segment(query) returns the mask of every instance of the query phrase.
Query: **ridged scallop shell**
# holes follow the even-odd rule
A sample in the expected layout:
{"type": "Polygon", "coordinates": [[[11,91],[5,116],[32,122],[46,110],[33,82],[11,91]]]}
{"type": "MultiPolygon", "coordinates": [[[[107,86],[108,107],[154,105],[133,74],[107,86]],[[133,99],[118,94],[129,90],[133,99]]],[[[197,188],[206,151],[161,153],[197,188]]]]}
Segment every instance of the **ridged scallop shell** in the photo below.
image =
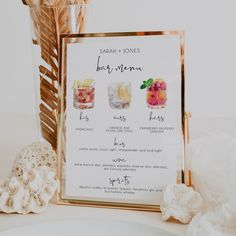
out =
{"type": "Polygon", "coordinates": [[[183,184],[177,184],[175,185],[171,185],[166,187],[163,197],[163,200],[161,204],[162,219],[165,221],[169,220],[170,218],[174,218],[185,224],[189,223],[194,216],[201,210],[202,204],[202,199],[199,193],[196,192],[191,188],[183,184]]]}
{"type": "Polygon", "coordinates": [[[24,148],[18,153],[13,165],[12,170],[11,176],[19,176],[23,175],[24,172],[32,169],[44,166],[46,166],[50,169],[54,171],[56,171],[56,154],[53,150],[51,146],[46,143],[36,142],[30,145],[29,145],[24,148]]]}
{"type": "Polygon", "coordinates": [[[7,213],[15,213],[26,214],[31,212],[35,213],[39,213],[43,211],[47,208],[49,202],[53,196],[57,187],[57,182],[55,178],[56,168],[56,155],[49,144],[46,144],[38,142],[30,145],[21,150],[16,159],[14,163],[10,177],[5,180],[0,182],[0,211],[7,213]]]}

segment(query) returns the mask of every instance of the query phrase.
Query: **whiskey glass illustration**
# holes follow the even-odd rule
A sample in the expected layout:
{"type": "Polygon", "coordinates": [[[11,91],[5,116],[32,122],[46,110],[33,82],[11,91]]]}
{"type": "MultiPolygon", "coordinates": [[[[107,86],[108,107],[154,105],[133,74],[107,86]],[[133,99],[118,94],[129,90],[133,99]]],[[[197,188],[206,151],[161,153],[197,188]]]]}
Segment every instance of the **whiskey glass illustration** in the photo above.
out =
{"type": "Polygon", "coordinates": [[[131,83],[129,82],[116,82],[114,83],[110,83],[108,86],[108,90],[109,104],[112,109],[125,109],[129,108],[131,100],[131,83]]]}

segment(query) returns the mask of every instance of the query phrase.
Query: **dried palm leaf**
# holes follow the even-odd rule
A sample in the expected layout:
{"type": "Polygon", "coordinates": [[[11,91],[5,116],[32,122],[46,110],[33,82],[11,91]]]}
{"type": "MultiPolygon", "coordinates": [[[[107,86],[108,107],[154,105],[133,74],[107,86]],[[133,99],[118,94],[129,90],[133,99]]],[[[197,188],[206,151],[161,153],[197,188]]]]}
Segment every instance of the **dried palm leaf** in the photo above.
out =
{"type": "Polygon", "coordinates": [[[56,150],[57,146],[57,121],[56,117],[58,106],[58,92],[59,70],[59,61],[60,43],[59,38],[60,34],[76,33],[80,33],[83,27],[84,16],[82,6],[87,3],[87,0],[23,0],[23,3],[30,6],[31,19],[32,19],[35,37],[32,43],[40,45],[41,53],[42,63],[39,67],[40,91],[40,96],[41,102],[39,106],[40,113],[39,114],[41,130],[42,135],[56,150]]]}

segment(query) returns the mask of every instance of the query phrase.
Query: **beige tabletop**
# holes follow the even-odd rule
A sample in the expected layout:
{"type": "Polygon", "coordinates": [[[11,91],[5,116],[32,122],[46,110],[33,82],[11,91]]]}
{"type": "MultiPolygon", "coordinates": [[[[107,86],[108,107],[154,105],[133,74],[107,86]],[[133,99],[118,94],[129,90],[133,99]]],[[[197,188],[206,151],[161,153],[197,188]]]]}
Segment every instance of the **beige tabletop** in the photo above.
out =
{"type": "Polygon", "coordinates": [[[143,212],[133,211],[120,210],[92,208],[85,207],[63,206],[56,205],[50,204],[49,208],[44,212],[40,214],[30,214],[25,216],[14,214],[9,215],[0,213],[0,236],[1,232],[17,227],[19,227],[47,222],[59,221],[68,220],[72,220],[81,221],[85,219],[98,220],[103,220],[104,222],[111,221],[132,223],[143,224],[148,226],[157,227],[161,229],[167,230],[181,236],[185,234],[186,226],[173,221],[167,223],[162,221],[160,217],[160,213],[143,212]]]}

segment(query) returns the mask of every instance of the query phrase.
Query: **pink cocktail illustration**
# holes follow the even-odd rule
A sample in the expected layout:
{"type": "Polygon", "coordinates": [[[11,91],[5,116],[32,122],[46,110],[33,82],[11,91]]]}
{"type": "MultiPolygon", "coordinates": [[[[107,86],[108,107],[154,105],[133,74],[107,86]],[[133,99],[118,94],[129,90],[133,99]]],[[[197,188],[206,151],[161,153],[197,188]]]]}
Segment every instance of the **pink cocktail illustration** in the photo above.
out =
{"type": "Polygon", "coordinates": [[[74,108],[79,109],[89,109],[94,108],[95,89],[94,84],[94,80],[88,79],[83,81],[76,80],[78,81],[74,81],[73,90],[73,102],[74,108]]]}
{"type": "Polygon", "coordinates": [[[153,108],[163,108],[166,106],[167,98],[166,89],[167,91],[167,86],[166,82],[162,79],[155,79],[152,84],[148,87],[147,88],[146,100],[148,107],[153,108]]]}

